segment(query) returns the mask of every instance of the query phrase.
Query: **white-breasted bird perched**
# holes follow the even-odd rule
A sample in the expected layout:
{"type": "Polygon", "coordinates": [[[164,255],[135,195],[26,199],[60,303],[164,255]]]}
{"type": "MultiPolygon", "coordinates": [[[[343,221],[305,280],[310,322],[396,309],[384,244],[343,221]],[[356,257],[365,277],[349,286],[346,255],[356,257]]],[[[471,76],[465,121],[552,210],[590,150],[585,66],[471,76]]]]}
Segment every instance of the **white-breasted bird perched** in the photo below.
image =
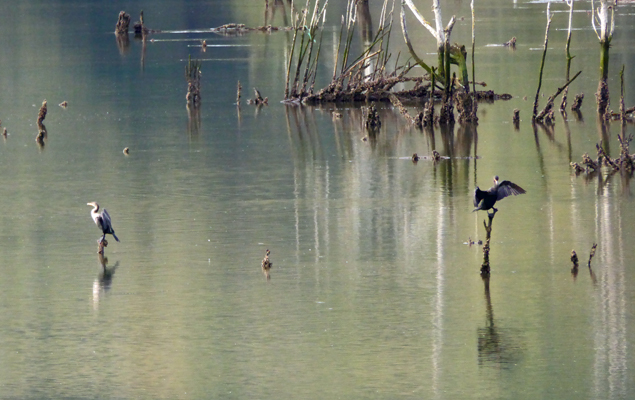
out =
{"type": "Polygon", "coordinates": [[[119,243],[119,240],[115,234],[112,224],[111,217],[105,209],[100,210],[100,206],[95,202],[90,202],[86,204],[93,207],[91,211],[91,216],[94,221],[103,234],[102,238],[99,241],[100,244],[104,241],[106,234],[111,234],[119,243]]]}

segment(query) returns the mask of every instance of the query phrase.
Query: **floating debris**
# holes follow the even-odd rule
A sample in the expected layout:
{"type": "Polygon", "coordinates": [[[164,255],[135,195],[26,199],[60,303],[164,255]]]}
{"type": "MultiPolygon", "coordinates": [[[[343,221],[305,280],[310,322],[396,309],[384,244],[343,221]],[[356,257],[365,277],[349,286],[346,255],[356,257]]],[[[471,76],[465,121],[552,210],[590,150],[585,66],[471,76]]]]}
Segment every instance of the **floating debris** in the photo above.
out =
{"type": "Polygon", "coordinates": [[[68,102],[67,101],[64,101],[58,105],[63,108],[67,108],[68,104],[68,102]]]}
{"type": "Polygon", "coordinates": [[[254,87],[254,91],[255,97],[254,99],[250,99],[246,102],[249,104],[260,105],[264,105],[262,104],[268,105],[268,97],[263,98],[261,94],[258,89],[254,87]]]}
{"type": "Polygon", "coordinates": [[[503,44],[503,46],[508,47],[515,49],[516,47],[516,41],[517,41],[516,37],[512,37],[509,41],[503,44]]]}
{"type": "Polygon", "coordinates": [[[258,31],[262,32],[269,33],[280,31],[286,32],[287,31],[297,30],[302,31],[308,29],[306,26],[302,26],[294,27],[293,26],[277,27],[270,25],[261,26],[253,27],[248,27],[244,24],[232,23],[228,23],[215,28],[211,28],[209,31],[213,33],[221,34],[226,36],[233,35],[241,35],[250,32],[254,31],[258,31]]]}
{"type": "Polygon", "coordinates": [[[125,155],[129,155],[129,147],[125,147],[123,150],[123,154],[125,155]]]}

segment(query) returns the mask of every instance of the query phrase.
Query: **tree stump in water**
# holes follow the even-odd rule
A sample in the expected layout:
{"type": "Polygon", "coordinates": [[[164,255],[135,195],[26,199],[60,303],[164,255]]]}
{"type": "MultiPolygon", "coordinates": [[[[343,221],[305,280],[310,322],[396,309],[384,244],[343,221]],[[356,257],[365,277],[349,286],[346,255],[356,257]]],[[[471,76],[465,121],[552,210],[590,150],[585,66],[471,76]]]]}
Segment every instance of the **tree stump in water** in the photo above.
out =
{"type": "Polygon", "coordinates": [[[130,19],[130,15],[125,12],[126,11],[121,11],[119,14],[115,32],[118,35],[124,35],[128,34],[129,30],[130,19]]]}

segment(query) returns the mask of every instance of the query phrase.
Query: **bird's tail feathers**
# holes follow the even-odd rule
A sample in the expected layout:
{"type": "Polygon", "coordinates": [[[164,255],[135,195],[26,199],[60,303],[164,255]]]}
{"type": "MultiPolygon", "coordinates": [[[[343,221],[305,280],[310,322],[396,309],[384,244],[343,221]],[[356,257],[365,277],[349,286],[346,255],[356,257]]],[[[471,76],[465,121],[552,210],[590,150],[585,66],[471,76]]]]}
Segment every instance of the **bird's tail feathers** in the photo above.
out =
{"type": "Polygon", "coordinates": [[[117,242],[121,242],[120,241],[114,233],[111,235],[114,237],[117,242]]]}

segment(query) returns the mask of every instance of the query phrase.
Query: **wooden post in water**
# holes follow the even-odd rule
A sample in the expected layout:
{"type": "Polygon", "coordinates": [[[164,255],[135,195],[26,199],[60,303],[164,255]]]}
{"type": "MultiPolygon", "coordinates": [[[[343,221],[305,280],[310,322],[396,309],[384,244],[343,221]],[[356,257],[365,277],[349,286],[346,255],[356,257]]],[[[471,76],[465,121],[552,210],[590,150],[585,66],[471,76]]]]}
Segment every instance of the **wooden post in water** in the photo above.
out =
{"type": "Polygon", "coordinates": [[[485,243],[483,247],[483,262],[480,273],[483,278],[489,278],[490,274],[490,263],[489,261],[490,243],[492,227],[492,224],[496,211],[493,212],[488,214],[488,218],[489,222],[488,224],[484,219],[484,225],[486,232],[486,239],[485,243]]]}

